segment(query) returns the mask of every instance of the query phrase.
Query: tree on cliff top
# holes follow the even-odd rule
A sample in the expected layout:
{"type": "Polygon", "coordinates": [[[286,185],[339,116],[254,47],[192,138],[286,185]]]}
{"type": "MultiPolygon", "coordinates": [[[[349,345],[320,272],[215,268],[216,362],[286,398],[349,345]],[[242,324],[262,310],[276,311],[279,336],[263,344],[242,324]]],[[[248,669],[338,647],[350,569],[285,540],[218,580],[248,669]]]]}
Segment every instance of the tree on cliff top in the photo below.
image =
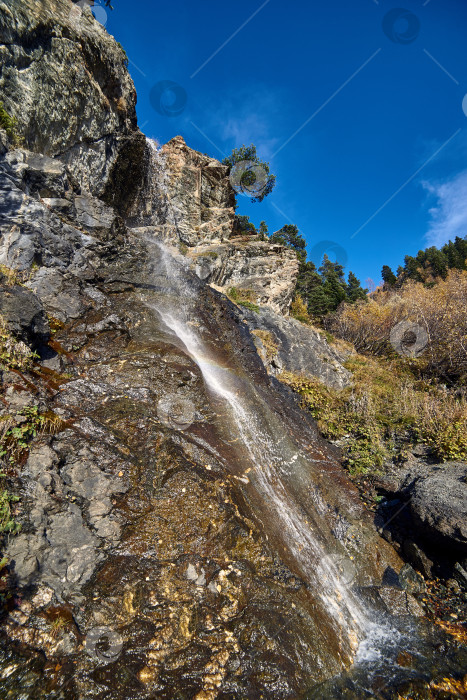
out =
{"type": "Polygon", "coordinates": [[[230,168],[230,180],[232,185],[236,192],[250,197],[252,202],[261,202],[267,195],[271,193],[276,183],[276,177],[270,171],[269,164],[258,157],[255,146],[252,144],[248,146],[243,145],[239,148],[233,150],[231,155],[223,160],[222,163],[230,168]]]}
{"type": "Polygon", "coordinates": [[[306,240],[299,234],[299,230],[296,225],[286,224],[281,229],[274,233],[269,238],[270,242],[280,244],[292,249],[295,251],[300,262],[305,262],[306,258],[306,240]]]}

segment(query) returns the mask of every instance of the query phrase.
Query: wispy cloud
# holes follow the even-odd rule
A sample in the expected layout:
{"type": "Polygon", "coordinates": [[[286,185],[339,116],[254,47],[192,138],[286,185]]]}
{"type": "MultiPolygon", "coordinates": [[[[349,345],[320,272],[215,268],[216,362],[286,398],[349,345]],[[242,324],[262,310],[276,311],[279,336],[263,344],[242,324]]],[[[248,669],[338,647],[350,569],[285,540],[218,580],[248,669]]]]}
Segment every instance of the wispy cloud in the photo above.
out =
{"type": "Polygon", "coordinates": [[[277,138],[271,135],[272,129],[270,124],[264,113],[252,112],[246,109],[244,113],[239,115],[230,115],[223,124],[222,133],[222,138],[227,141],[239,146],[243,144],[248,145],[253,142],[256,145],[259,155],[266,159],[270,158],[277,143],[277,138]]]}
{"type": "Polygon", "coordinates": [[[222,150],[230,153],[233,148],[254,143],[257,148],[258,155],[263,159],[269,160],[280,142],[279,132],[283,121],[283,103],[284,97],[277,91],[269,89],[265,85],[248,83],[248,87],[243,86],[235,90],[235,94],[218,93],[214,94],[202,105],[196,105],[194,123],[203,125],[203,129],[210,138],[222,150]]]}
{"type": "Polygon", "coordinates": [[[426,236],[428,245],[441,246],[450,239],[452,240],[457,236],[463,237],[467,235],[467,169],[445,182],[429,182],[425,181],[421,184],[428,192],[436,198],[436,205],[428,210],[431,218],[426,236]]]}

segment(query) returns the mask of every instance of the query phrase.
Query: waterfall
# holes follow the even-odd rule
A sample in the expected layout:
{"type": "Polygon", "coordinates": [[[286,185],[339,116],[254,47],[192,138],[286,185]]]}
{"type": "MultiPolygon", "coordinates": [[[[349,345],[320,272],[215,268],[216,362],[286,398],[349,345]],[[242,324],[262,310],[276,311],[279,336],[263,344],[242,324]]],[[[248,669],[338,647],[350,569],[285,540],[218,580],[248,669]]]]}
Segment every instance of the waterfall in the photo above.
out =
{"type": "MultiPolygon", "coordinates": [[[[332,532],[325,518],[326,507],[309,482],[309,457],[255,388],[250,377],[244,375],[216,350],[215,337],[204,338],[202,329],[198,328],[200,283],[189,270],[188,261],[161,242],[160,228],[145,236],[153,259],[154,275],[163,277],[162,288],[164,292],[154,301],[144,300],[159,316],[168,331],[176,337],[176,341],[199,367],[208,393],[216,407],[223,433],[233,457],[225,463],[226,470],[241,483],[254,510],[255,516],[263,525],[266,537],[272,537],[279,546],[285,562],[307,583],[321,612],[317,611],[317,618],[330,620],[326,629],[340,639],[345,655],[354,655],[359,646],[367,659],[371,654],[372,642],[390,636],[394,631],[375,621],[346,581],[346,569],[354,567],[350,557],[332,532]],[[307,508],[297,501],[297,476],[305,475],[303,481],[310,494],[310,503],[307,508]]],[[[153,169],[150,195],[159,197],[163,196],[163,206],[168,208],[166,221],[174,224],[177,218],[166,192],[163,154],[150,142],[153,169]]]]}
{"type": "Polygon", "coordinates": [[[342,579],[339,570],[325,544],[332,538],[325,524],[319,521],[318,513],[312,522],[296,503],[283,478],[294,464],[295,469],[305,457],[287,434],[285,429],[250,384],[217,358],[191,323],[196,318],[197,298],[196,284],[191,280],[185,262],[174,258],[162,243],[153,243],[160,273],[161,269],[172,292],[157,303],[149,302],[165,325],[177,338],[186,352],[200,368],[207,390],[223,407],[233,436],[239,437],[238,441],[246,450],[248,465],[239,478],[254,493],[252,500],[261,502],[259,518],[264,520],[267,527],[273,525],[276,534],[288,549],[303,578],[313,586],[325,609],[339,627],[345,629],[353,652],[372,626],[361,603],[342,579]]]}

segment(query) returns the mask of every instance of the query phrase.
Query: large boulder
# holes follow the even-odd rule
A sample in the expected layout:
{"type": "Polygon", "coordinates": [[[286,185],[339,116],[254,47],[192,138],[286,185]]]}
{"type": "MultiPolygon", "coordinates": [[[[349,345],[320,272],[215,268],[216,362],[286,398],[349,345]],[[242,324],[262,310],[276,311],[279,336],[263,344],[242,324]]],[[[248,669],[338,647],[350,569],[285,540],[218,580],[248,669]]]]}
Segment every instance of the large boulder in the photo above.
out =
{"type": "Polygon", "coordinates": [[[46,314],[39,298],[31,291],[19,285],[9,286],[3,282],[4,276],[0,274],[0,316],[7,329],[16,337],[29,345],[36,346],[47,341],[50,335],[50,330],[46,314]]]}
{"type": "Polygon", "coordinates": [[[467,557],[467,464],[458,462],[448,462],[440,466],[433,467],[425,477],[417,479],[413,486],[410,507],[416,526],[422,536],[438,543],[460,551],[467,557]]]}
{"type": "Polygon", "coordinates": [[[244,240],[240,238],[234,238],[227,242],[200,245],[187,251],[192,266],[198,277],[225,294],[232,288],[250,292],[255,303],[269,307],[277,312],[286,313],[291,303],[299,268],[298,260],[295,253],[286,247],[259,240],[244,240]]]}
{"type": "Polygon", "coordinates": [[[426,575],[430,575],[433,561],[463,561],[467,559],[467,463],[451,461],[435,464],[428,448],[422,445],[416,445],[413,449],[404,465],[398,468],[391,464],[385,473],[376,478],[375,484],[378,491],[389,497],[381,515],[381,527],[391,530],[391,537],[402,544],[404,552],[413,564],[426,575]]]}

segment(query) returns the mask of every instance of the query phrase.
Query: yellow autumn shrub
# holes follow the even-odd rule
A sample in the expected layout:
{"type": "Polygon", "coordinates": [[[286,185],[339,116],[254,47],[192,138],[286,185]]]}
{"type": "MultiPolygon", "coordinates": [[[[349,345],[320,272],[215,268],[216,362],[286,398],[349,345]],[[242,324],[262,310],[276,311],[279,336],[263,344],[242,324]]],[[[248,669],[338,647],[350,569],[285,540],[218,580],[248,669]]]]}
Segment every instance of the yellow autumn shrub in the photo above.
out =
{"type": "Polygon", "coordinates": [[[412,281],[406,282],[400,290],[380,291],[367,302],[362,301],[352,305],[343,304],[327,323],[327,327],[337,336],[353,343],[359,352],[380,355],[393,355],[395,351],[390,342],[391,330],[399,323],[406,320],[416,324],[426,333],[426,346],[416,359],[417,366],[424,372],[441,377],[458,379],[463,383],[467,383],[467,271],[450,270],[446,278],[438,280],[436,284],[428,286],[412,281]]]}

